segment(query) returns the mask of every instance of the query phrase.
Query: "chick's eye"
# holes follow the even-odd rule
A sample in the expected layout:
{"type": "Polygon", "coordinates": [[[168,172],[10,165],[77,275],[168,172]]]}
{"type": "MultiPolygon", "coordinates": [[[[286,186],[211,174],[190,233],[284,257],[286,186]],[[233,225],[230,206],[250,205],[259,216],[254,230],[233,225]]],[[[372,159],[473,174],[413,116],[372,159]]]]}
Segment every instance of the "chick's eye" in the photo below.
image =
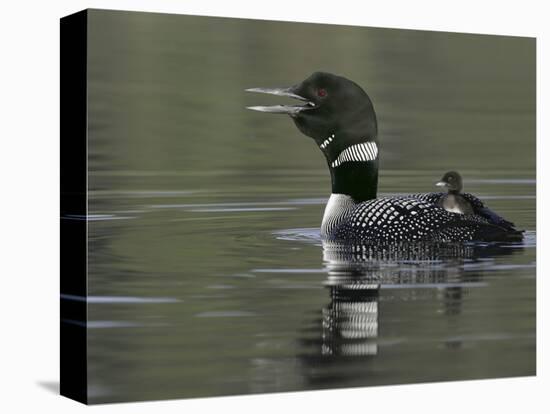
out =
{"type": "Polygon", "coordinates": [[[327,91],[324,89],[322,88],[317,90],[317,95],[320,97],[325,97],[327,95],[327,91]]]}

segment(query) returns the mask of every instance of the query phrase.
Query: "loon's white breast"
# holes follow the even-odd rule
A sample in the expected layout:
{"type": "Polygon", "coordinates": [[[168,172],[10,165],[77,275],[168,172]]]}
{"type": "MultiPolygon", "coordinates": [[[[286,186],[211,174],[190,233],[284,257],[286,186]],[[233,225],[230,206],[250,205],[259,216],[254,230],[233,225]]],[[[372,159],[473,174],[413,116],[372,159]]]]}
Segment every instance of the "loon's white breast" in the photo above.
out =
{"type": "Polygon", "coordinates": [[[321,234],[323,238],[325,238],[330,235],[336,226],[346,220],[348,214],[356,204],[350,195],[340,194],[336,194],[332,193],[326,205],[321,227],[321,234]]]}

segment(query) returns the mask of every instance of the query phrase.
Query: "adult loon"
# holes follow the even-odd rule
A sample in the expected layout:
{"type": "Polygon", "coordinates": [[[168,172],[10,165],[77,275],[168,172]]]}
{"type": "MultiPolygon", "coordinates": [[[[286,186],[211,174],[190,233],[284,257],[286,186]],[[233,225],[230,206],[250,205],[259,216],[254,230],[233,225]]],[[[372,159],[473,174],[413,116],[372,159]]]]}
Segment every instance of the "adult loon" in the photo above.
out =
{"type": "Polygon", "coordinates": [[[300,105],[252,106],[247,109],[269,113],[288,114],[302,133],[312,138],[325,156],[331,176],[332,193],[326,207],[321,227],[321,235],[325,241],[372,243],[394,243],[414,241],[445,242],[521,240],[522,236],[518,231],[500,226],[481,216],[453,214],[434,204],[428,194],[377,198],[379,155],[377,121],[373,105],[369,97],[361,87],[349,79],[325,72],[316,72],[300,83],[286,88],[252,88],[247,91],[293,98],[304,102],[300,105]]]}
{"type": "Polygon", "coordinates": [[[474,214],[486,218],[489,222],[510,230],[515,230],[515,224],[506,220],[485,206],[482,201],[473,195],[468,193],[462,193],[463,183],[461,175],[455,171],[449,171],[444,174],[440,181],[436,182],[436,186],[447,188],[448,193],[433,193],[430,197],[426,197],[449,212],[463,214],[474,214]]]}

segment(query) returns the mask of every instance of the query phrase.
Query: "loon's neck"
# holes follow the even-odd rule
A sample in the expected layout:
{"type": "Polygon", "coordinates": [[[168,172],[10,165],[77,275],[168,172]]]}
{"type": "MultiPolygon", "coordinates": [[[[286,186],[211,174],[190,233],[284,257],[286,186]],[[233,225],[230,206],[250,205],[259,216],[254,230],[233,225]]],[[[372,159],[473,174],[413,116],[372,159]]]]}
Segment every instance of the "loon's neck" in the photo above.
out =
{"type": "Polygon", "coordinates": [[[373,161],[363,162],[353,162],[347,163],[335,168],[330,167],[332,187],[332,193],[349,195],[356,203],[376,198],[377,194],[378,174],[378,159],[373,161]]]}
{"type": "Polygon", "coordinates": [[[378,174],[378,146],[375,139],[337,139],[336,133],[331,135],[323,140],[316,140],[326,159],[331,174],[332,194],[326,206],[321,227],[322,238],[330,238],[337,227],[346,217],[355,204],[376,198],[377,194],[378,174]]]}
{"type": "Polygon", "coordinates": [[[331,175],[332,191],[333,194],[342,194],[350,196],[357,203],[376,198],[377,194],[378,174],[378,146],[376,140],[366,139],[338,139],[337,134],[331,134],[323,140],[318,141],[319,146],[326,158],[331,175]]]}

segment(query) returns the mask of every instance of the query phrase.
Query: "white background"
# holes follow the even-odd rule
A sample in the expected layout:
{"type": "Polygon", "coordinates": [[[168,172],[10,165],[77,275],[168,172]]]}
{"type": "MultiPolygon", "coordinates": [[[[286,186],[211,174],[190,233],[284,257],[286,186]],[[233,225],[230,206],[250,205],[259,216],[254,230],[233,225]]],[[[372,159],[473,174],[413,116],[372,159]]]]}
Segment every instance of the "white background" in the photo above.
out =
{"type": "Polygon", "coordinates": [[[545,9],[545,1],[384,1],[325,1],[296,0],[252,1],[120,0],[98,1],[60,0],[55,2],[10,0],[2,2],[0,18],[0,195],[1,240],[0,261],[0,411],[4,413],[21,412],[80,412],[86,409],[99,413],[192,412],[297,412],[393,412],[398,410],[427,413],[496,412],[500,413],[541,412],[549,409],[548,352],[542,348],[548,338],[548,285],[548,258],[543,255],[546,245],[541,237],[548,224],[548,196],[542,192],[541,184],[548,175],[548,152],[543,137],[548,130],[549,104],[549,83],[544,75],[549,72],[550,14],[545,9]],[[388,27],[534,36],[538,37],[538,115],[537,166],[538,237],[537,378],[493,380],[366,388],[337,391],[313,392],[107,405],[89,408],[57,395],[59,352],[58,306],[59,276],[59,112],[59,18],[87,7],[150,11],[388,27]]]}

